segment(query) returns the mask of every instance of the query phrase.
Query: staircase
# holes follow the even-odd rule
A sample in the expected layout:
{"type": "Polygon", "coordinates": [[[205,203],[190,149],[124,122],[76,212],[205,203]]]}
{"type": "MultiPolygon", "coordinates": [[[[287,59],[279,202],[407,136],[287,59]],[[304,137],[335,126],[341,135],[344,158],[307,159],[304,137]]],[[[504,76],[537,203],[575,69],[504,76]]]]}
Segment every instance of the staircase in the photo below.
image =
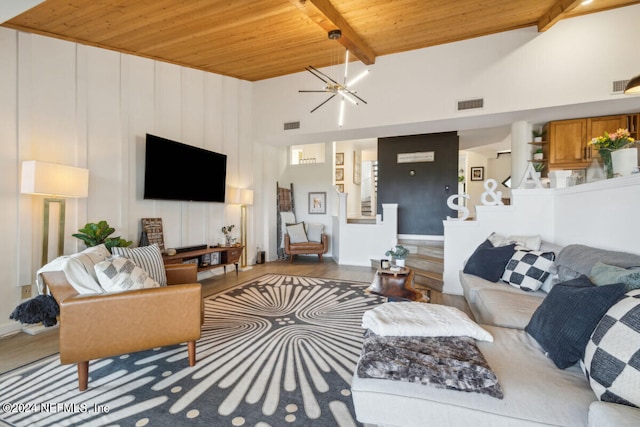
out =
{"type": "MultiPolygon", "coordinates": [[[[429,297],[431,302],[439,304],[443,303],[442,299],[444,260],[444,241],[410,240],[402,240],[397,243],[404,245],[410,251],[410,255],[405,259],[405,266],[414,270],[414,288],[422,292],[429,297]]],[[[372,260],[372,267],[376,268],[380,268],[380,260],[372,260]]]]}
{"type": "Polygon", "coordinates": [[[366,199],[361,200],[361,215],[364,216],[372,216],[371,197],[364,198],[366,199]]]}
{"type": "Polygon", "coordinates": [[[414,270],[414,287],[418,290],[423,291],[430,299],[432,303],[442,304],[444,260],[444,242],[440,241],[407,240],[403,240],[398,242],[409,249],[410,253],[405,262],[405,266],[414,270]]]}

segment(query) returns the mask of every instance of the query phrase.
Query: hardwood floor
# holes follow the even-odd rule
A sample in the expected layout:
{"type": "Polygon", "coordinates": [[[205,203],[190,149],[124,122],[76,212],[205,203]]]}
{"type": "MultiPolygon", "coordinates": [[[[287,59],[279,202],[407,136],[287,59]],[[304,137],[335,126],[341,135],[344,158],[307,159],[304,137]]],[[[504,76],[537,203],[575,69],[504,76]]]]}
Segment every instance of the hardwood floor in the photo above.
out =
{"type": "MultiPolygon", "coordinates": [[[[293,263],[286,261],[277,261],[253,266],[250,270],[240,271],[237,276],[230,268],[226,274],[217,274],[201,280],[205,297],[228,289],[266,274],[275,273],[279,274],[326,278],[364,282],[371,282],[376,270],[369,267],[362,267],[338,265],[329,258],[325,258],[323,263],[318,262],[317,257],[311,257],[297,256],[293,263]]],[[[21,332],[7,337],[0,338],[0,374],[58,352],[58,328],[36,335],[29,335],[21,332]]],[[[443,304],[455,306],[469,313],[463,298],[458,296],[443,295],[443,304]]],[[[215,272],[222,273],[221,268],[215,272]]]]}

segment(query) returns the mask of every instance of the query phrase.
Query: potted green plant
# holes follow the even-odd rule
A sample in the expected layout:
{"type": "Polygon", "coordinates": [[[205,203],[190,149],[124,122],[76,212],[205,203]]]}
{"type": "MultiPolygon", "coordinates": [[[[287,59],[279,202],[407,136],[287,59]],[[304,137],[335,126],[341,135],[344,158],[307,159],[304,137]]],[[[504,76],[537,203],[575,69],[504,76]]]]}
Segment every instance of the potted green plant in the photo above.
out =
{"type": "Polygon", "coordinates": [[[387,256],[392,256],[394,260],[396,265],[400,267],[404,267],[406,258],[409,254],[409,250],[402,245],[398,244],[393,248],[389,250],[384,254],[387,256]]]}
{"type": "Polygon", "coordinates": [[[121,238],[120,236],[114,237],[108,237],[115,232],[114,228],[110,227],[106,221],[103,220],[97,223],[88,223],[82,228],[78,230],[80,232],[71,235],[83,241],[87,247],[97,246],[104,243],[110,252],[112,247],[128,247],[132,242],[121,238]]]}
{"type": "Polygon", "coordinates": [[[543,142],[544,132],[543,130],[533,129],[532,132],[533,142],[543,142]]]}
{"type": "Polygon", "coordinates": [[[542,160],[544,156],[542,148],[537,148],[533,155],[533,160],[542,160]]]}

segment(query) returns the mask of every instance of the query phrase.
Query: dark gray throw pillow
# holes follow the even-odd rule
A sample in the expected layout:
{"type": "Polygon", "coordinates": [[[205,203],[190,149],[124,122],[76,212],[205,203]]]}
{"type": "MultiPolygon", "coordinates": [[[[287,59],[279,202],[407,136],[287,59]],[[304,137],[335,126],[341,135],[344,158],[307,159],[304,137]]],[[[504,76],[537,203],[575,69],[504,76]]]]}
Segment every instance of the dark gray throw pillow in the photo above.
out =
{"type": "Polygon", "coordinates": [[[617,302],[625,293],[625,284],[615,284],[598,287],[592,284],[586,276],[583,275],[575,279],[555,285],[533,315],[525,330],[537,341],[557,367],[563,369],[570,367],[581,359],[591,335],[600,320],[611,306],[617,302]]]}
{"type": "Polygon", "coordinates": [[[490,241],[487,240],[478,246],[467,262],[463,270],[464,273],[475,275],[492,282],[498,282],[502,276],[507,264],[515,252],[515,244],[503,246],[494,247],[490,241]]]}

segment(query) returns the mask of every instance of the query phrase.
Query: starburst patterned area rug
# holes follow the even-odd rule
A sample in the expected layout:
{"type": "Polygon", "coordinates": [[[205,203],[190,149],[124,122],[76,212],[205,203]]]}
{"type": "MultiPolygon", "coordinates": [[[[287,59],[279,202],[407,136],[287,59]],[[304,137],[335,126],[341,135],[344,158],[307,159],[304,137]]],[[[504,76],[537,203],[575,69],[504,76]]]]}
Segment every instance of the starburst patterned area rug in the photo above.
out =
{"type": "Polygon", "coordinates": [[[267,275],[205,299],[205,320],[197,347],[197,362],[195,367],[188,367],[186,344],[91,361],[88,391],[78,392],[76,365],[60,365],[58,354],[0,376],[0,420],[12,426],[60,426],[71,425],[94,426],[255,426],[259,427],[302,426],[357,426],[350,391],[351,379],[361,350],[363,331],[360,326],[363,313],[382,301],[378,297],[366,295],[364,291],[368,284],[297,276],[267,275]]]}

